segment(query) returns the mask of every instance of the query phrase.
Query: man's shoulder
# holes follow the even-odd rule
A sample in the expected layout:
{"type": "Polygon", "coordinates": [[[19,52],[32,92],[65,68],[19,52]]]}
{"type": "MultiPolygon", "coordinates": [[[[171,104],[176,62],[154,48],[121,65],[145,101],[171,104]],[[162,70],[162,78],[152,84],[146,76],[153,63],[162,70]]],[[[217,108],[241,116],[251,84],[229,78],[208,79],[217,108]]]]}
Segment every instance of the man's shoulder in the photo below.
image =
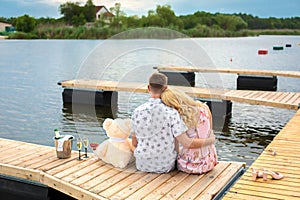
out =
{"type": "Polygon", "coordinates": [[[173,108],[168,106],[161,102],[153,105],[151,102],[146,102],[144,103],[136,108],[135,108],[133,112],[136,113],[134,112],[139,112],[151,110],[155,109],[154,110],[158,109],[162,111],[163,112],[167,111],[166,112],[174,114],[178,113],[176,109],[173,108]]]}
{"type": "Polygon", "coordinates": [[[140,105],[134,109],[134,112],[146,109],[149,103],[147,102],[144,103],[140,105]]]}

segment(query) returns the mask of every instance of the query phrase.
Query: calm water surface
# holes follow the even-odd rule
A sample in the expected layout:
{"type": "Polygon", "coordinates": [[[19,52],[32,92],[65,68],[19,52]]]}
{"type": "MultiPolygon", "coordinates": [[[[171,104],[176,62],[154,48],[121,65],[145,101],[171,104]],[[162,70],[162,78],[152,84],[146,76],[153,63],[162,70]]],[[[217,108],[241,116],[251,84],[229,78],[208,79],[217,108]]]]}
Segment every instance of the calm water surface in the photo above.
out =
{"type": "MultiPolygon", "coordinates": [[[[18,40],[0,40],[0,137],[46,145],[53,146],[53,129],[57,128],[65,134],[72,134],[76,137],[88,137],[91,141],[102,142],[106,137],[101,123],[108,117],[130,117],[132,110],[147,100],[148,94],[131,94],[119,92],[118,108],[112,114],[108,109],[79,105],[64,105],[61,96],[62,88],[56,84],[62,80],[78,78],[93,78],[109,80],[134,81],[147,81],[147,77],[153,72],[152,66],[171,64],[176,65],[190,65],[250,69],[283,70],[300,70],[299,54],[300,56],[300,36],[260,36],[262,37],[239,38],[201,38],[189,40],[183,39],[170,41],[158,40],[120,40],[116,41],[88,40],[38,40],[34,41],[18,40]],[[286,48],[282,51],[272,51],[273,45],[293,44],[291,48],[286,48]],[[257,55],[257,49],[268,49],[270,54],[263,56],[257,55]],[[191,56],[186,59],[184,50],[191,56]]],[[[216,146],[220,160],[243,161],[250,165],[266,146],[271,142],[273,138],[289,120],[296,111],[244,104],[233,102],[232,117],[221,127],[215,127],[217,139],[216,146]]],[[[209,87],[236,88],[236,74],[196,74],[196,86],[209,87]]],[[[278,77],[278,91],[300,91],[300,79],[278,77]]]]}

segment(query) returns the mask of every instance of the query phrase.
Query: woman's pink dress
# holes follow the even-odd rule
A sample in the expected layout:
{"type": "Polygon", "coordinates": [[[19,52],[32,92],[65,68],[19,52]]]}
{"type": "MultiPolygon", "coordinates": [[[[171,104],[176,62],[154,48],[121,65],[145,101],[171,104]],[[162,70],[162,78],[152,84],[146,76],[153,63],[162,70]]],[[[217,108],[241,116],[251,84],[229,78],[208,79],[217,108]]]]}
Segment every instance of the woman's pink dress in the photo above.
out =
{"type": "MultiPolygon", "coordinates": [[[[197,149],[190,149],[182,148],[178,155],[177,162],[177,166],[178,170],[188,173],[195,174],[201,174],[207,172],[211,170],[216,166],[218,162],[216,150],[214,144],[213,144],[197,149]]],[[[208,112],[206,107],[202,106],[199,110],[200,110],[200,117],[197,124],[197,128],[192,128],[187,131],[187,135],[191,138],[208,138],[210,133],[211,127],[210,121],[208,117],[208,112]]]]}

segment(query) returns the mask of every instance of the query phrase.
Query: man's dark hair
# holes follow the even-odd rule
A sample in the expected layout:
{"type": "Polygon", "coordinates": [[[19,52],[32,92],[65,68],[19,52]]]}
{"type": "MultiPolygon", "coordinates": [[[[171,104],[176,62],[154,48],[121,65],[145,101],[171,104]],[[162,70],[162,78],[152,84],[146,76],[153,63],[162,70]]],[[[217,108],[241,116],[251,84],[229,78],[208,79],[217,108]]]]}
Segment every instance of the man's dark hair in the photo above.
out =
{"type": "Polygon", "coordinates": [[[155,93],[162,93],[167,86],[168,79],[167,76],[161,73],[153,73],[149,78],[149,84],[151,91],[153,91],[155,93]]]}

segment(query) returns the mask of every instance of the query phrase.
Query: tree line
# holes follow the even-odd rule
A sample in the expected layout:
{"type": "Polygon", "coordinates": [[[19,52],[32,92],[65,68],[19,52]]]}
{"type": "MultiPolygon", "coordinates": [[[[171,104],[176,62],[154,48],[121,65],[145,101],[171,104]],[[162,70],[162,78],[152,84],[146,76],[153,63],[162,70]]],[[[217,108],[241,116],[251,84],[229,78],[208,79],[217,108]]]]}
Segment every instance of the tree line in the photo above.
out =
{"type": "Polygon", "coordinates": [[[92,0],[88,0],[83,7],[76,3],[68,2],[60,5],[59,9],[62,17],[58,19],[50,18],[36,18],[26,15],[15,18],[6,18],[0,17],[0,21],[11,23],[15,26],[18,32],[11,35],[12,38],[24,38],[59,39],[102,39],[110,37],[118,33],[136,28],[153,27],[158,27],[167,28],[181,32],[192,37],[217,37],[244,36],[262,34],[292,34],[300,35],[300,17],[284,18],[277,18],[273,17],[267,18],[261,18],[248,14],[239,13],[235,14],[210,13],[202,11],[198,11],[192,14],[176,16],[170,5],[157,5],[156,10],[149,10],[147,14],[140,17],[135,15],[133,16],[128,16],[121,9],[121,3],[116,3],[114,7],[110,8],[110,12],[115,15],[107,20],[103,17],[96,21],[96,7],[92,0]]]}

